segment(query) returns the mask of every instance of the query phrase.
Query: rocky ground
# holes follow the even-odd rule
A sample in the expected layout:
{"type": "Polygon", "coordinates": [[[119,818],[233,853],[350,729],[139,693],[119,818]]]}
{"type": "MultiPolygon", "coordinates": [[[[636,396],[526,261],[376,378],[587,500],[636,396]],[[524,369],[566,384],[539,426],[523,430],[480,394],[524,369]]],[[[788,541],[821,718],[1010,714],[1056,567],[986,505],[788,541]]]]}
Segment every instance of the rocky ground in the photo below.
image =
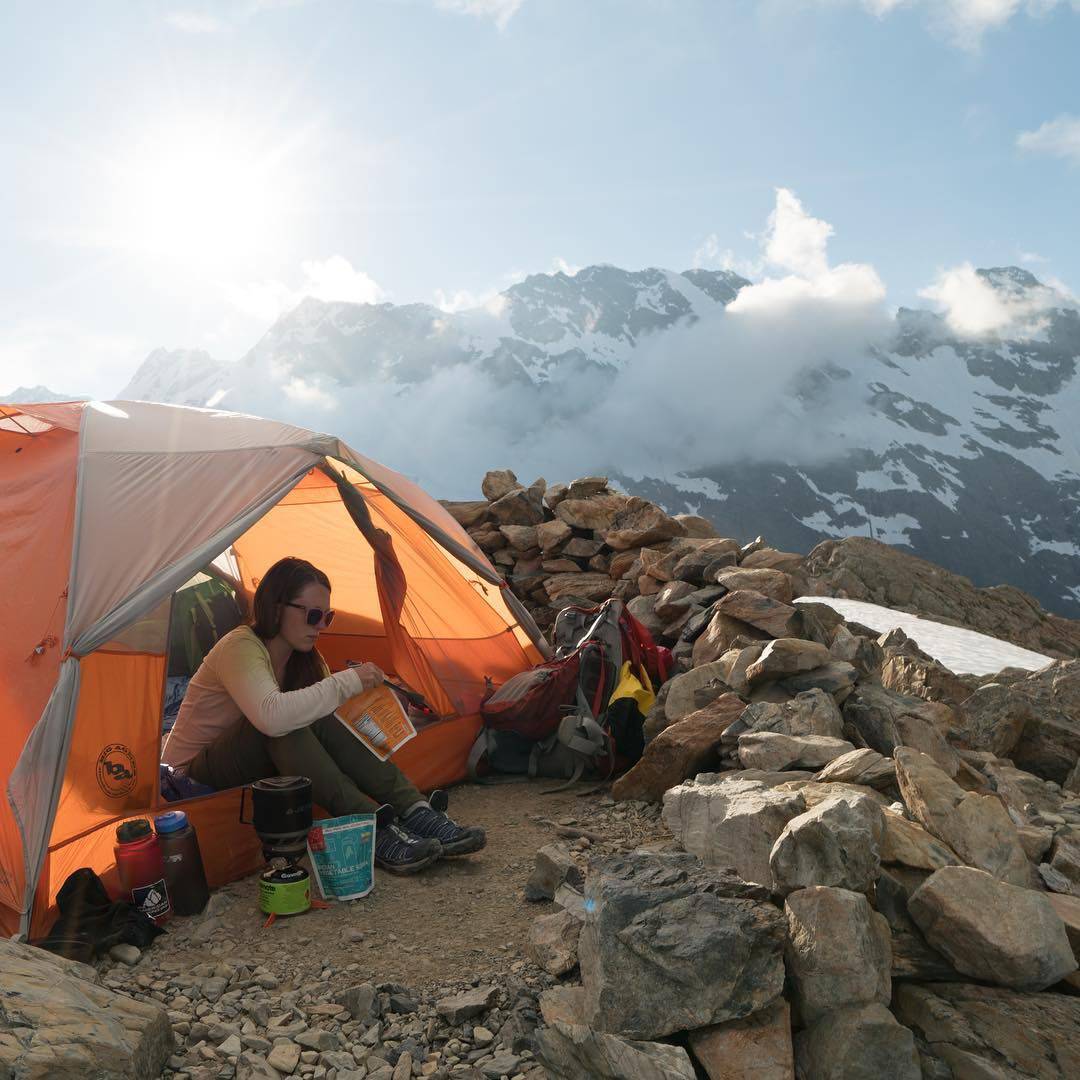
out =
{"type": "Polygon", "coordinates": [[[603,477],[527,488],[504,472],[487,474],[483,501],[451,507],[545,627],[567,603],[617,597],[673,654],[675,668],[646,718],[644,757],[615,783],[543,795],[547,783],[457,788],[453,812],[490,830],[486,852],[410,880],[380,875],[372,897],[261,929],[252,878],[217,892],[207,913],[172,931],[142,957],[120,957],[95,975],[104,985],[79,988],[87,972],[42,967],[13,945],[14,983],[0,964],[0,1075],[136,1077],[279,1078],[405,1080],[409,1077],[769,1080],[1071,1080],[1080,1067],[1080,626],[1048,615],[1016,590],[973,590],[968,582],[870,542],[819,545],[808,557],[716,535],[714,526],[611,491],[603,477]],[[1015,669],[979,676],[951,672],[899,629],[880,634],[802,596],[832,594],[889,602],[1061,657],[1037,672],[1015,669]],[[40,1037],[50,991],[53,1001],[94,1001],[97,1020],[40,1037]]]}

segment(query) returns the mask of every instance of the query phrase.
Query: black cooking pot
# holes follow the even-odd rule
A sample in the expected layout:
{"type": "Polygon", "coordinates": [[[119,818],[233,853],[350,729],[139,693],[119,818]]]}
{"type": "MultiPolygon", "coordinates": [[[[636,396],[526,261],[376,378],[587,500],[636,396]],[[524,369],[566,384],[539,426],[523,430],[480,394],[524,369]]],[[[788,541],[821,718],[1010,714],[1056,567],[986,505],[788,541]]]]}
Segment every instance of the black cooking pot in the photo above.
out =
{"type": "Polygon", "coordinates": [[[304,854],[307,836],[312,824],[312,784],[309,778],[296,776],[287,777],[277,776],[263,779],[250,784],[252,803],[252,819],[248,821],[244,819],[245,790],[241,797],[240,821],[252,825],[262,842],[264,857],[270,860],[280,857],[294,862],[304,854]]]}

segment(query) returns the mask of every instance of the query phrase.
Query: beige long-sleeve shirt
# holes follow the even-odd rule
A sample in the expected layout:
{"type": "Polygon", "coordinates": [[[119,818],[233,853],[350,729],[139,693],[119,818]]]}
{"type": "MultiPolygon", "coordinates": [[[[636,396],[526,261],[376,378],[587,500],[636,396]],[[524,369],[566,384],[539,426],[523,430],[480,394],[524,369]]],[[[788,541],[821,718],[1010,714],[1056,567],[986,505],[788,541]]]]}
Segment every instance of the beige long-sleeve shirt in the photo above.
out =
{"type": "Polygon", "coordinates": [[[331,712],[364,689],[360,676],[354,668],[337,672],[303,689],[284,692],[279,687],[267,648],[249,627],[243,625],[228,633],[216,643],[190,681],[175,724],[165,743],[161,761],[176,768],[185,767],[203,747],[211,743],[242,717],[246,717],[255,728],[269,736],[280,736],[307,725],[331,712]]]}

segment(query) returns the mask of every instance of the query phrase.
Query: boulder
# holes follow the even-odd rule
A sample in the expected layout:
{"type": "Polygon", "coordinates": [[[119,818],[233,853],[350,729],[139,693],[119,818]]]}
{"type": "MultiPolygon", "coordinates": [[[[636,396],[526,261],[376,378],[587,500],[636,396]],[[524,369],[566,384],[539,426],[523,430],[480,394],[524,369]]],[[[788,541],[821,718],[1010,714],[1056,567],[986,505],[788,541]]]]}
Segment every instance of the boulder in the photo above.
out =
{"type": "Polygon", "coordinates": [[[731,649],[733,642],[740,637],[765,641],[769,638],[765,632],[730,616],[714,606],[712,615],[705,629],[695,640],[691,659],[695,668],[713,663],[731,649]]]}
{"type": "Polygon", "coordinates": [[[794,587],[790,575],[781,571],[763,568],[753,569],[739,567],[725,570],[715,575],[716,584],[723,586],[730,592],[745,590],[752,590],[785,605],[791,605],[794,595],[794,587]]]}
{"type": "MultiPolygon", "coordinates": [[[[752,732],[775,732],[792,736],[826,736],[838,739],[843,735],[842,717],[832,697],[823,691],[814,689],[797,695],[789,701],[782,703],[761,702],[748,705],[738,721],[726,731],[724,742],[734,746],[742,735],[752,732]]],[[[734,663],[727,679],[730,684],[734,675],[734,663]]],[[[730,654],[725,654],[720,662],[727,665],[730,654]]]]}
{"type": "Polygon", "coordinates": [[[1026,887],[1035,887],[1034,871],[1025,854],[1014,825],[1003,805],[997,798],[963,791],[929,756],[901,746],[895,753],[898,784],[906,806],[914,818],[929,832],[942,841],[966,864],[986,871],[1007,882],[1026,887]]]}
{"type": "MultiPolygon", "coordinates": [[[[542,561],[541,568],[545,574],[553,575],[557,574],[578,573],[582,572],[581,568],[573,559],[558,558],[556,559],[546,559],[542,561]]],[[[546,598],[546,591],[543,596],[546,598]]],[[[498,556],[495,561],[498,562],[498,556]]]]}
{"type": "Polygon", "coordinates": [[[899,865],[931,872],[949,865],[959,865],[960,861],[951,850],[919,825],[903,817],[899,813],[886,812],[883,818],[885,827],[881,851],[881,863],[899,865]]]}
{"type": "Polygon", "coordinates": [[[762,593],[749,589],[742,589],[729,592],[716,603],[716,611],[754,627],[774,638],[782,637],[789,632],[789,625],[796,610],[790,605],[780,602],[762,593]]]}
{"type": "Polygon", "coordinates": [[[1052,844],[1050,866],[1069,881],[1074,892],[1080,895],[1080,829],[1075,828],[1057,833],[1052,844]]]}
{"type": "Polygon", "coordinates": [[[770,854],[770,867],[775,890],[782,894],[816,885],[823,885],[863,892],[869,889],[878,875],[884,827],[882,810],[872,798],[859,793],[831,796],[799,816],[791,819],[777,840],[770,854]]]}
{"type": "Polygon", "coordinates": [[[603,543],[599,540],[574,537],[563,546],[563,554],[568,557],[588,559],[598,554],[603,547],[603,543]]]}
{"type": "Polygon", "coordinates": [[[812,735],[796,736],[770,731],[744,733],[738,740],[738,753],[740,761],[744,768],[757,768],[769,771],[781,771],[787,768],[819,769],[836,758],[853,750],[852,745],[844,740],[823,736],[812,735]]]}
{"type": "Polygon", "coordinates": [[[998,683],[987,683],[963,700],[957,712],[962,730],[962,738],[971,749],[988,751],[998,757],[1008,758],[1016,746],[1034,712],[1030,699],[1008,686],[998,683]]]}
{"type": "Polygon", "coordinates": [[[747,569],[757,569],[762,568],[779,570],[784,572],[791,573],[802,568],[804,560],[804,556],[798,553],[780,551],[766,546],[744,555],[740,560],[740,567],[747,569]]]}
{"type": "Polygon", "coordinates": [[[895,786],[895,762],[890,758],[886,758],[872,749],[863,748],[854,750],[833,759],[813,778],[818,782],[832,782],[864,785],[874,788],[887,788],[895,786]]]}
{"type": "Polygon", "coordinates": [[[696,591],[694,586],[686,582],[676,581],[668,584],[662,588],[658,595],[654,609],[657,617],[668,623],[687,611],[691,603],[688,597],[696,591]]]}
{"type": "Polygon", "coordinates": [[[630,600],[627,604],[627,610],[639,620],[654,637],[659,637],[662,632],[664,624],[655,614],[656,595],[638,595],[630,600]]]}
{"type": "Polygon", "coordinates": [[[592,572],[576,572],[551,575],[545,580],[544,587],[550,600],[554,603],[569,597],[579,597],[588,601],[601,601],[611,596],[616,583],[609,575],[592,572]]]}
{"type": "MultiPolygon", "coordinates": [[[[843,708],[846,738],[876,750],[885,756],[891,756],[897,746],[912,745],[926,753],[931,739],[923,730],[929,727],[941,737],[933,746],[943,745],[945,736],[957,720],[952,709],[940,703],[929,702],[869,683],[861,683],[845,702],[843,708]]],[[[953,777],[956,773],[957,759],[955,753],[949,751],[947,759],[939,762],[953,777]]]]}
{"type": "Polygon", "coordinates": [[[1080,897],[1055,893],[1047,893],[1047,898],[1062,921],[1075,957],[1080,961],[1080,897]]]}
{"type": "Polygon", "coordinates": [[[490,504],[489,513],[499,524],[538,525],[544,520],[544,509],[542,499],[542,493],[535,489],[518,488],[509,492],[490,504]]]}
{"type": "Polygon", "coordinates": [[[603,533],[604,542],[616,551],[648,545],[685,535],[685,527],[654,504],[638,497],[630,497],[615,516],[610,525],[603,533]]]}
{"type": "Polygon", "coordinates": [[[451,502],[440,500],[442,504],[457,522],[467,529],[477,526],[488,519],[488,504],[486,500],[482,501],[451,502]]]}
{"type": "Polygon", "coordinates": [[[707,706],[668,726],[648,743],[640,760],[613,784],[611,795],[616,801],[635,800],[646,802],[660,802],[667,790],[702,771],[714,768],[718,761],[721,738],[727,726],[739,717],[746,706],[735,694],[723,694],[707,706]]]}
{"type": "Polygon", "coordinates": [[[727,539],[716,539],[681,554],[672,571],[673,578],[697,583],[706,583],[706,571],[722,558],[731,558],[732,564],[737,557],[738,546],[736,541],[727,539]]]}
{"type": "Polygon", "coordinates": [[[818,886],[797,890],[786,897],[785,908],[788,926],[787,969],[803,1021],[810,1024],[831,1010],[873,1002],[888,1005],[891,997],[891,943],[889,926],[885,918],[873,910],[864,895],[844,889],[818,886]]]}
{"type": "Polygon", "coordinates": [[[568,849],[557,845],[546,845],[537,850],[534,868],[527,880],[524,890],[526,899],[530,901],[547,901],[552,899],[560,886],[566,882],[575,888],[580,889],[583,883],[583,875],[571,858],[568,849]]]}
{"type": "Polygon", "coordinates": [[[686,537],[705,539],[719,538],[719,534],[715,526],[707,519],[699,515],[682,513],[675,515],[675,519],[683,525],[686,537]]]}
{"type": "Polygon", "coordinates": [[[819,667],[830,662],[831,655],[826,647],[817,643],[795,638],[779,638],[767,643],[760,657],[747,670],[747,680],[751,686],[764,681],[784,678],[819,667]]]}
{"type": "Polygon", "coordinates": [[[853,665],[846,662],[833,660],[811,670],[780,680],[779,685],[792,695],[812,689],[820,689],[832,695],[837,702],[843,702],[853,689],[857,676],[857,670],[853,665]]]}
{"type": "Polygon", "coordinates": [[[1044,894],[1010,885],[983,871],[965,866],[947,866],[935,872],[908,900],[908,912],[930,944],[945,956],[958,971],[978,979],[1022,990],[1043,990],[1078,968],[1062,921],[1044,894]]]}
{"type": "Polygon", "coordinates": [[[482,985],[441,999],[436,1002],[436,1011],[450,1026],[456,1026],[489,1010],[497,1000],[499,992],[497,987],[489,985],[482,985]]]}
{"type": "Polygon", "coordinates": [[[162,1006],[140,1002],[99,985],[94,968],[66,960],[40,949],[0,938],[0,1077],[47,1080],[136,1080],[159,1075],[173,1051],[174,1037],[168,1015],[162,1006]]]}
{"type": "Polygon", "coordinates": [[[569,485],[562,483],[558,483],[547,486],[544,496],[544,501],[548,508],[554,510],[558,503],[567,497],[569,489],[569,485]]]}
{"type": "Polygon", "coordinates": [[[777,792],[759,781],[734,778],[711,783],[682,784],[668,791],[663,799],[663,815],[665,824],[686,850],[699,857],[706,865],[731,868],[746,880],[770,885],[769,855],[775,842],[791,819],[806,811],[805,799],[797,792],[777,792]]]}
{"type": "Polygon", "coordinates": [[[942,983],[931,985],[898,985],[893,1007],[899,1019],[919,1036],[924,1060],[924,1074],[927,1078],[950,1077],[992,1080],[999,1078],[1037,1077],[1041,1080],[1067,1080],[1080,1075],[1080,998],[1051,992],[1031,994],[967,983],[942,983]]]}
{"type": "Polygon", "coordinates": [[[1053,829],[1049,827],[1031,826],[1017,826],[1017,834],[1026,855],[1030,862],[1037,865],[1041,863],[1051,847],[1054,836],[1053,829]]]}
{"type": "Polygon", "coordinates": [[[492,470],[487,472],[481,483],[481,490],[488,503],[495,502],[513,491],[524,487],[518,481],[516,475],[510,470],[492,470]]]}
{"type": "Polygon", "coordinates": [[[724,681],[736,692],[744,696],[749,693],[749,686],[746,679],[746,669],[760,656],[764,643],[742,646],[737,646],[730,649],[720,657],[724,681]]]}
{"type": "Polygon", "coordinates": [[[579,478],[570,483],[566,492],[566,497],[574,499],[586,499],[605,494],[611,494],[609,487],[608,477],[592,476],[579,478]]]}
{"type": "MultiPolygon", "coordinates": [[[[682,719],[701,708],[705,703],[699,703],[696,695],[698,691],[704,690],[714,683],[719,686],[727,686],[723,682],[723,669],[719,663],[713,662],[675,676],[670,682],[664,712],[665,726],[682,719]]],[[[720,696],[726,690],[720,690],[713,698],[720,696]]]]}
{"type": "Polygon", "coordinates": [[[526,553],[536,550],[538,546],[537,532],[538,526],[526,525],[500,525],[499,530],[507,540],[510,547],[519,552],[526,553]]]}
{"type": "Polygon", "coordinates": [[[881,684],[886,688],[911,696],[958,705],[970,696],[971,690],[969,683],[936,660],[897,654],[885,658],[881,671],[881,684]]]}
{"type": "Polygon", "coordinates": [[[792,1080],[794,1073],[793,1048],[791,1030],[790,1009],[786,1001],[780,999],[776,1003],[745,1018],[689,1032],[687,1038],[694,1057],[711,1080],[792,1080]]]}
{"type": "Polygon", "coordinates": [[[567,973],[578,965],[578,941],[582,923],[569,912],[562,910],[536,918],[530,929],[525,951],[533,962],[550,974],[557,977],[567,973]]]}
{"type": "Polygon", "coordinates": [[[554,512],[558,518],[573,528],[600,531],[608,529],[629,500],[628,496],[616,494],[607,494],[585,499],[565,498],[556,505],[554,512]]]}
{"type": "Polygon", "coordinates": [[[826,1014],[797,1037],[795,1044],[797,1074],[801,1080],[923,1080],[913,1034],[898,1022],[884,1005],[876,1002],[826,1014]]]}
{"type": "Polygon", "coordinates": [[[1030,773],[1014,768],[1005,762],[991,761],[982,766],[982,771],[992,788],[1010,810],[1014,821],[1024,819],[1038,824],[1043,814],[1059,815],[1064,797],[1057,786],[1048,786],[1046,782],[1030,773]]]}
{"type": "Polygon", "coordinates": [[[590,1029],[584,1021],[584,991],[579,987],[557,987],[541,994],[540,1004],[545,1025],[536,1031],[536,1054],[549,1076],[562,1080],[580,1080],[584,1077],[608,1080],[696,1080],[696,1075],[689,1057],[683,1048],[664,1043],[632,1040],[590,1029]]]}
{"type": "Polygon", "coordinates": [[[570,526],[560,519],[555,519],[535,526],[536,540],[542,552],[546,555],[556,550],[574,534],[570,526]]]}
{"type": "Polygon", "coordinates": [[[1042,777],[1063,784],[1080,761],[1080,659],[1055,662],[1015,683],[1014,688],[1032,700],[1033,712],[1016,747],[1010,756],[1017,766],[1042,777]]]}
{"type": "Polygon", "coordinates": [[[637,1039],[654,1039],[676,1032],[740,1018],[771,1004],[780,994],[784,981],[783,950],[786,929],[780,912],[768,901],[768,890],[703,865],[694,855],[638,852],[596,859],[586,880],[586,919],[578,946],[585,1005],[584,1013],[589,1027],[637,1039]]]}

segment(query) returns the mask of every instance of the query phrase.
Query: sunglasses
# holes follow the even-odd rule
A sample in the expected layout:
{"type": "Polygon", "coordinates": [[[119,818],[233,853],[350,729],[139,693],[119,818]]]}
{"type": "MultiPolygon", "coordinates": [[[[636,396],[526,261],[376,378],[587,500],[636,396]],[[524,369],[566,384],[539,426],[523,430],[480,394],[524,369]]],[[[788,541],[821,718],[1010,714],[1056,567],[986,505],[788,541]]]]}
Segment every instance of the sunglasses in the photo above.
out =
{"type": "Polygon", "coordinates": [[[328,628],[333,621],[335,614],[333,609],[323,609],[315,607],[309,607],[293,602],[284,602],[286,606],[290,606],[296,608],[305,612],[306,623],[310,626],[315,627],[322,623],[328,628]]]}

